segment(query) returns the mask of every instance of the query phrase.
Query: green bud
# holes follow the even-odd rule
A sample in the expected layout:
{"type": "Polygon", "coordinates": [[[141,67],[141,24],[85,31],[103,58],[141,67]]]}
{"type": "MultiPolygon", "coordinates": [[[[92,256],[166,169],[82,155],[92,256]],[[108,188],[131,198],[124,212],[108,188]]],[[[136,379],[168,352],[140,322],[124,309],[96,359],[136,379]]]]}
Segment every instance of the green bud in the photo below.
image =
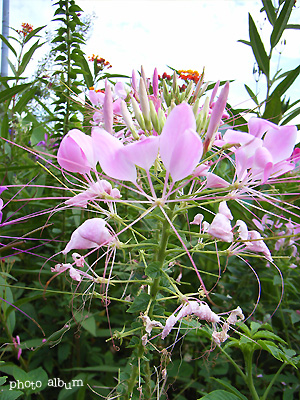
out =
{"type": "Polygon", "coordinates": [[[157,112],[156,112],[154,104],[152,100],[149,101],[150,109],[150,116],[153,127],[154,128],[156,132],[161,133],[160,129],[159,128],[159,124],[157,112]]]}
{"type": "Polygon", "coordinates": [[[168,107],[170,106],[171,102],[171,97],[168,91],[168,90],[165,80],[163,80],[163,96],[166,103],[168,107]]]}
{"type": "Polygon", "coordinates": [[[183,93],[184,93],[184,96],[186,100],[187,102],[191,96],[193,89],[193,83],[194,82],[190,81],[186,89],[183,93]]]}
{"type": "Polygon", "coordinates": [[[200,102],[200,99],[197,99],[193,106],[193,112],[196,119],[198,115],[199,104],[200,102]]]}
{"type": "Polygon", "coordinates": [[[141,78],[139,84],[139,91],[140,103],[142,112],[145,119],[150,120],[150,110],[147,92],[146,89],[143,78],[141,78]]]}
{"type": "Polygon", "coordinates": [[[146,129],[144,120],[143,116],[140,111],[139,106],[135,98],[133,96],[131,99],[131,102],[135,116],[139,125],[140,125],[141,129],[145,130],[146,129]]]}
{"type": "Polygon", "coordinates": [[[133,121],[131,117],[131,115],[124,100],[122,100],[121,103],[121,112],[125,123],[128,129],[130,129],[131,132],[135,140],[139,139],[139,135],[137,134],[135,130],[133,121]]]}
{"type": "Polygon", "coordinates": [[[164,112],[160,107],[158,110],[158,118],[159,128],[159,132],[161,132],[163,128],[166,121],[166,118],[164,112]]]}

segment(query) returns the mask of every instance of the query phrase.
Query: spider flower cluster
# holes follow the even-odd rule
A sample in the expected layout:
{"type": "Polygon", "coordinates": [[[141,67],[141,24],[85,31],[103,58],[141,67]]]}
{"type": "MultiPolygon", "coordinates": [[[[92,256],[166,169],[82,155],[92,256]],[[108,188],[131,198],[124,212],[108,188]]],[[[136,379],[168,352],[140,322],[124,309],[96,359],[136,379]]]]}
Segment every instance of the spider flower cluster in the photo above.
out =
{"type": "MultiPolygon", "coordinates": [[[[185,91],[179,91],[178,77],[175,71],[172,80],[161,79],[155,69],[152,80],[147,79],[142,68],[140,78],[133,72],[130,86],[118,81],[114,86],[107,81],[103,91],[91,89],[88,94],[93,114],[91,121],[91,133],[73,129],[62,140],[57,153],[57,160],[68,180],[77,175],[71,197],[64,202],[67,208],[75,207],[95,212],[97,216],[86,220],[75,230],[62,253],[66,256],[73,250],[91,250],[88,254],[103,247],[115,252],[109,268],[106,262],[102,279],[93,271],[82,272],[82,268],[87,262],[85,256],[73,257],[73,264],[59,264],[52,270],[57,273],[68,271],[72,279],[80,282],[84,280],[110,284],[116,250],[125,251],[130,246],[130,254],[143,262],[146,279],[136,296],[140,296],[142,291],[149,296],[149,303],[145,310],[141,310],[146,336],[150,335],[153,327],[159,330],[162,339],[167,337],[177,322],[188,316],[213,324],[212,338],[218,346],[227,339],[229,327],[244,317],[239,307],[225,320],[211,310],[207,303],[181,293],[169,267],[176,260],[193,268],[198,278],[201,293],[211,302],[211,295],[205,283],[194,256],[213,247],[217,256],[219,245],[226,256],[261,255],[269,262],[273,263],[273,256],[257,227],[260,222],[252,223],[250,219],[243,220],[242,215],[250,211],[250,202],[255,201],[256,210],[262,210],[261,202],[265,201],[275,203],[274,196],[264,188],[295,168],[295,161],[292,156],[297,140],[297,130],[295,126],[279,126],[260,118],[249,118],[248,133],[235,128],[226,108],[229,89],[228,81],[221,89],[218,81],[208,97],[209,84],[204,82],[204,73],[196,82],[190,81],[185,91]],[[159,321],[153,319],[153,304],[159,301],[158,291],[171,293],[181,301],[177,314],[173,312],[166,320],[166,315],[158,315],[159,321]],[[150,241],[150,251],[141,250],[136,233],[150,241]],[[187,220],[191,240],[187,240],[186,232],[180,228],[179,220],[183,215],[187,220]],[[128,208],[133,208],[135,217],[131,220],[127,220],[128,208]],[[161,283],[162,276],[170,283],[165,291],[161,283]],[[149,227],[147,221],[150,217],[156,220],[156,225],[149,227]],[[148,266],[155,262],[155,271],[148,266]]],[[[143,344],[148,343],[144,336],[143,344]]]]}

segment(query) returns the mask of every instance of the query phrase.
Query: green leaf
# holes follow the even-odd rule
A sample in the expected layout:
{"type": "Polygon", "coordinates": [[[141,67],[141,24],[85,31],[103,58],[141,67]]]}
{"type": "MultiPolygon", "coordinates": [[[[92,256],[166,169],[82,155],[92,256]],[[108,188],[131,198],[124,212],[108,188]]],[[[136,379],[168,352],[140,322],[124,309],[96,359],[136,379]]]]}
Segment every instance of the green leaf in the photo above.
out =
{"type": "Polygon", "coordinates": [[[274,24],[276,20],[276,14],[273,6],[272,1],[268,0],[262,0],[263,5],[264,7],[263,9],[266,13],[269,21],[271,25],[275,25],[274,24]]]}
{"type": "Polygon", "coordinates": [[[24,72],[25,69],[32,57],[32,56],[37,49],[37,48],[41,47],[44,43],[39,43],[39,39],[24,55],[22,59],[22,61],[18,69],[17,74],[20,75],[24,72]]]}
{"type": "Polygon", "coordinates": [[[6,113],[3,117],[1,125],[1,135],[4,139],[5,138],[9,139],[9,121],[8,116],[6,113]]]}
{"type": "Polygon", "coordinates": [[[142,292],[135,298],[132,305],[128,308],[127,312],[132,313],[145,311],[149,303],[150,299],[150,295],[146,293],[142,292]]]}
{"type": "Polygon", "coordinates": [[[230,384],[228,382],[221,380],[223,379],[219,379],[212,377],[209,379],[211,379],[217,382],[224,387],[231,393],[232,393],[238,397],[238,398],[242,400],[246,400],[248,399],[235,388],[230,384]]]}
{"type": "Polygon", "coordinates": [[[274,48],[279,41],[281,37],[283,32],[285,29],[291,13],[293,5],[294,5],[294,0],[285,0],[285,2],[280,14],[275,23],[273,29],[270,39],[270,43],[272,48],[274,48]]]}
{"type": "Polygon", "coordinates": [[[281,361],[282,361],[282,352],[277,345],[273,342],[268,341],[264,340],[258,340],[257,343],[265,350],[271,354],[272,354],[273,357],[281,361]]]}
{"type": "Polygon", "coordinates": [[[26,84],[22,84],[14,86],[1,92],[0,93],[0,102],[3,102],[7,100],[12,98],[15,94],[19,93],[26,89],[27,87],[32,85],[32,83],[24,83],[26,84]]]}
{"type": "Polygon", "coordinates": [[[251,99],[258,105],[259,103],[257,97],[249,87],[246,84],[244,85],[251,99]]]}
{"type": "Polygon", "coordinates": [[[24,396],[24,393],[18,390],[9,390],[9,386],[8,389],[3,391],[3,393],[1,395],[1,400],[14,400],[18,399],[21,395],[24,396]]]}
{"type": "Polygon", "coordinates": [[[251,46],[251,42],[246,40],[241,39],[237,41],[247,45],[251,46]]]}
{"type": "Polygon", "coordinates": [[[269,59],[266,53],[265,49],[258,32],[255,24],[249,12],[249,33],[252,50],[258,65],[262,72],[268,77],[269,77],[269,59]]]}
{"type": "Polygon", "coordinates": [[[76,313],[74,316],[75,320],[85,329],[91,334],[94,336],[96,336],[96,322],[94,317],[89,313],[85,311],[84,310],[83,314],[76,313]]]}
{"type": "Polygon", "coordinates": [[[282,106],[280,98],[281,97],[276,94],[274,94],[274,95],[270,97],[266,104],[264,113],[263,114],[262,118],[269,120],[277,125],[281,119],[282,115],[282,106]]]}
{"type": "Polygon", "coordinates": [[[39,381],[42,383],[41,387],[37,388],[38,387],[33,387],[28,390],[28,393],[33,393],[42,391],[43,389],[47,387],[48,381],[48,376],[44,369],[41,367],[38,368],[33,370],[28,373],[28,379],[29,381],[34,383],[39,381]]]}
{"type": "Polygon", "coordinates": [[[145,270],[145,274],[149,277],[153,279],[159,277],[161,273],[160,267],[161,263],[157,261],[155,261],[150,263],[149,263],[145,270]]]}
{"type": "Polygon", "coordinates": [[[281,343],[284,344],[286,344],[286,342],[281,338],[272,332],[264,330],[260,330],[254,334],[252,338],[255,340],[260,339],[267,339],[276,340],[281,343]]]}
{"type": "Polygon", "coordinates": [[[33,88],[25,92],[21,97],[16,105],[14,109],[14,111],[19,113],[20,114],[24,109],[28,103],[34,96],[38,88],[37,87],[33,87],[33,88]]]}
{"type": "Polygon", "coordinates": [[[40,31],[46,27],[46,24],[45,26],[39,27],[32,30],[25,38],[24,43],[26,43],[34,36],[40,31]]]}
{"type": "Polygon", "coordinates": [[[286,92],[300,74],[300,64],[298,67],[293,70],[289,71],[289,72],[284,80],[279,84],[278,85],[271,94],[270,97],[272,97],[275,95],[279,96],[280,97],[286,92]]]}
{"type": "Polygon", "coordinates": [[[5,37],[1,34],[0,33],[0,37],[1,39],[6,45],[13,53],[15,56],[16,57],[17,57],[17,53],[13,47],[5,37]]]}
{"type": "Polygon", "coordinates": [[[204,396],[197,400],[238,400],[241,398],[229,392],[222,390],[216,390],[204,396]]]}
{"type": "Polygon", "coordinates": [[[299,30],[300,29],[300,25],[298,24],[287,24],[286,27],[286,29],[295,29],[299,30]]]}
{"type": "Polygon", "coordinates": [[[10,305],[10,304],[6,303],[8,302],[12,304],[14,303],[14,300],[12,292],[10,288],[11,287],[6,286],[6,280],[4,280],[0,275],[0,297],[2,298],[0,304],[0,311],[2,308],[3,315],[10,333],[12,336],[14,329],[16,320],[15,315],[15,311],[11,313],[9,314],[11,315],[6,315],[7,310],[10,305]],[[6,300],[7,302],[3,301],[2,299],[6,300]]]}

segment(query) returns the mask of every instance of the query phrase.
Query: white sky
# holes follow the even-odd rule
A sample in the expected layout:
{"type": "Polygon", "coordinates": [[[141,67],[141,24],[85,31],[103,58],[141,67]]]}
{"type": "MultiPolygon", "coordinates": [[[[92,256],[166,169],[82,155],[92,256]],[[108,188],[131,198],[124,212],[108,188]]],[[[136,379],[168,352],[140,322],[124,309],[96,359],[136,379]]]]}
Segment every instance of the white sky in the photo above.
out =
{"type": "MultiPolygon", "coordinates": [[[[260,12],[262,5],[261,0],[173,0],[165,1],[159,0],[111,1],[103,0],[75,0],[86,14],[95,13],[97,17],[94,21],[93,33],[85,48],[87,55],[96,54],[108,60],[114,67],[108,71],[130,75],[133,68],[139,70],[142,64],[147,75],[151,76],[156,66],[160,74],[170,71],[167,65],[177,69],[189,69],[201,71],[204,65],[206,72],[206,80],[236,80],[231,86],[229,101],[234,107],[247,99],[248,95],[243,87],[243,83],[247,83],[255,92],[255,83],[252,73],[254,58],[250,47],[238,42],[238,38],[248,40],[248,11],[259,28],[265,27],[263,34],[268,37],[266,28],[269,24],[260,12]]],[[[55,23],[49,23],[57,6],[53,6],[54,0],[10,0],[10,26],[18,29],[22,22],[28,22],[35,27],[47,24],[49,29],[55,29],[55,23]]],[[[289,30],[285,36],[288,44],[284,47],[280,65],[284,70],[296,68],[300,62],[300,31],[289,30]]],[[[300,4],[293,11],[291,22],[300,24],[300,4]]],[[[294,91],[291,95],[293,100],[299,98],[299,91],[294,91]]],[[[35,63],[42,56],[42,48],[40,53],[33,58],[35,63]]],[[[275,70],[277,62],[272,66],[275,70]]]]}

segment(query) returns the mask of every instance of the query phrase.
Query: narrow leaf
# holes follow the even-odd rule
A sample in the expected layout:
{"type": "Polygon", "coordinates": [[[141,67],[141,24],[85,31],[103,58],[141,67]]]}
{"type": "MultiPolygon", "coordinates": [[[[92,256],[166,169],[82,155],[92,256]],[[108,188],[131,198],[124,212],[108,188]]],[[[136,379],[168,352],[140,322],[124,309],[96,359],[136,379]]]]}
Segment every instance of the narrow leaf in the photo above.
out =
{"type": "Polygon", "coordinates": [[[0,33],[0,37],[2,40],[6,45],[13,53],[17,58],[17,54],[14,48],[13,47],[5,37],[1,34],[0,33]]]}
{"type": "Polygon", "coordinates": [[[279,41],[281,37],[283,32],[285,29],[291,13],[293,5],[294,5],[294,0],[285,0],[284,6],[283,7],[278,18],[275,23],[274,26],[270,39],[270,43],[272,48],[274,48],[279,41]]]}
{"type": "Polygon", "coordinates": [[[29,86],[33,84],[31,83],[27,83],[25,84],[21,84],[8,89],[4,90],[0,93],[0,102],[3,102],[7,100],[12,98],[15,94],[19,93],[26,89],[29,86]]]}
{"type": "Polygon", "coordinates": [[[287,26],[286,24],[286,29],[295,29],[299,30],[300,29],[300,25],[298,24],[288,24],[287,26]]]}
{"type": "Polygon", "coordinates": [[[254,102],[258,105],[259,103],[257,97],[249,87],[246,84],[244,85],[249,95],[254,102]]]}
{"type": "Polygon", "coordinates": [[[276,15],[272,2],[269,0],[262,0],[262,1],[264,8],[263,8],[267,15],[269,21],[271,25],[275,25],[274,24],[276,20],[276,15]]]}
{"type": "Polygon", "coordinates": [[[37,90],[37,87],[34,87],[29,90],[25,92],[19,100],[14,109],[14,110],[20,114],[24,109],[28,103],[33,97],[35,94],[37,90]]]}
{"type": "Polygon", "coordinates": [[[24,43],[26,43],[34,36],[40,31],[44,28],[47,27],[45,26],[47,25],[43,26],[33,29],[25,38],[24,43]]]}
{"type": "Polygon", "coordinates": [[[286,92],[300,74],[300,64],[298,67],[293,70],[291,70],[283,81],[275,88],[270,97],[277,95],[280,97],[286,92]]]}
{"type": "Polygon", "coordinates": [[[37,48],[41,47],[44,43],[39,44],[39,39],[24,55],[22,59],[21,65],[19,67],[17,72],[19,76],[20,75],[24,72],[25,69],[32,57],[37,48]]]}
{"type": "Polygon", "coordinates": [[[255,24],[250,14],[249,15],[249,33],[251,45],[255,58],[259,67],[266,76],[269,77],[269,59],[266,53],[265,49],[258,32],[255,24]]]}

